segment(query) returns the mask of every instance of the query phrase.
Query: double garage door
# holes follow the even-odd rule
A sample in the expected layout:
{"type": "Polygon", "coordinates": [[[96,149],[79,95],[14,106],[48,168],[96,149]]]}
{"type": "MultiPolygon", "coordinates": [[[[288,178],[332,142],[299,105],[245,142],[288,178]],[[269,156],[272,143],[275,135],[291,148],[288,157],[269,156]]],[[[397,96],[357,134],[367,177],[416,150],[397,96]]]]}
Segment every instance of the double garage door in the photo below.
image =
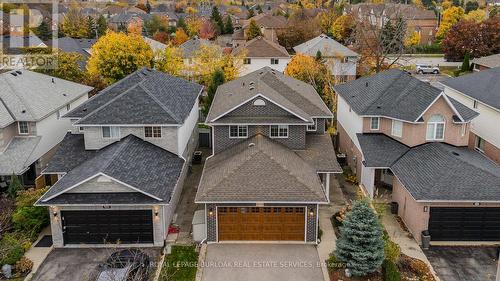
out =
{"type": "Polygon", "coordinates": [[[153,231],[152,210],[108,210],[106,211],[61,211],[61,215],[63,231],[64,244],[94,244],[115,243],[119,242],[123,244],[153,243],[153,231]]]}
{"type": "Polygon", "coordinates": [[[430,207],[429,231],[431,236],[431,240],[436,241],[500,241],[500,208],[479,207],[469,208],[435,207],[430,207]]]}
{"type": "Polygon", "coordinates": [[[253,241],[257,240],[278,241],[304,241],[305,233],[305,207],[218,207],[217,211],[218,215],[218,237],[219,241],[227,241],[244,240],[253,241]]]}

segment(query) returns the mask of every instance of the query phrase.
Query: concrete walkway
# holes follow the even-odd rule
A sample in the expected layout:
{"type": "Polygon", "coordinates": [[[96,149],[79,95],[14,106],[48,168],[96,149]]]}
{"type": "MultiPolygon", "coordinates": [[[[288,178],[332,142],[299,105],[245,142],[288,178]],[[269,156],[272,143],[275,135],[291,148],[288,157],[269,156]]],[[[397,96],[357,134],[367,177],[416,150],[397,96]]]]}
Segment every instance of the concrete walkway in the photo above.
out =
{"type": "Polygon", "coordinates": [[[53,247],[34,247],[39,241],[41,239],[46,235],[51,235],[51,232],[50,225],[42,230],[39,236],[36,241],[32,244],[31,248],[25,253],[25,256],[32,261],[33,261],[33,266],[32,271],[28,274],[24,280],[26,281],[31,280],[32,277],[49,254],[52,251],[53,247]]]}

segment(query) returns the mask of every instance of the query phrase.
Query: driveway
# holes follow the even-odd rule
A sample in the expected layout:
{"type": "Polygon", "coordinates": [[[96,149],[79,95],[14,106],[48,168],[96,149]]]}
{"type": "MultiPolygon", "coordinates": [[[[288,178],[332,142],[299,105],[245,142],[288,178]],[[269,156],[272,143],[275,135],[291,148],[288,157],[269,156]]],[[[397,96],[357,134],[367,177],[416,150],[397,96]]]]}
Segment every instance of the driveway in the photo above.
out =
{"type": "Polygon", "coordinates": [[[207,246],[207,251],[204,266],[205,266],[202,279],[205,281],[226,281],[230,280],[247,281],[279,281],[283,280],[292,281],[323,281],[323,275],[317,250],[315,246],[311,245],[287,244],[212,244],[207,246]]]}
{"type": "MultiPolygon", "coordinates": [[[[89,276],[93,273],[98,265],[103,262],[114,252],[119,249],[101,248],[96,249],[80,248],[62,248],[54,249],[47,257],[40,266],[31,281],[42,281],[53,280],[64,281],[89,280],[89,276]]],[[[148,254],[153,262],[160,256],[160,249],[156,248],[150,248],[142,250],[148,254]]]]}
{"type": "Polygon", "coordinates": [[[496,247],[442,247],[432,246],[429,250],[425,250],[425,253],[436,272],[442,281],[461,281],[465,280],[472,281],[494,281],[496,276],[498,259],[496,247]]]}

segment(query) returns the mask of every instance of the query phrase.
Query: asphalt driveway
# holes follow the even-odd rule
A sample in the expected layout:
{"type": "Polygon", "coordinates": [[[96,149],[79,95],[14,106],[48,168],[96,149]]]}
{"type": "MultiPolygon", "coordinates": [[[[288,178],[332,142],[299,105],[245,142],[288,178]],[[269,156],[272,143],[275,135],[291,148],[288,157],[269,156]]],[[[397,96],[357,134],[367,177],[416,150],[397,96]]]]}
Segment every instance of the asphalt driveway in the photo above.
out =
{"type": "Polygon", "coordinates": [[[311,245],[285,244],[212,244],[207,247],[206,257],[204,262],[203,281],[226,281],[230,280],[249,281],[279,281],[283,280],[292,281],[323,281],[323,275],[317,250],[315,246],[311,245]]]}
{"type": "MultiPolygon", "coordinates": [[[[42,281],[53,280],[64,281],[89,280],[89,276],[94,272],[99,264],[104,262],[113,252],[118,251],[118,249],[101,248],[96,249],[80,248],[64,248],[52,250],[40,266],[31,281],[42,281]]],[[[152,262],[156,261],[160,253],[160,249],[156,248],[150,248],[142,250],[150,256],[152,262]]]]}
{"type": "Polygon", "coordinates": [[[461,281],[465,280],[472,281],[494,281],[497,271],[498,259],[496,247],[441,247],[433,246],[428,250],[424,251],[430,262],[438,275],[442,281],[461,281]]]}

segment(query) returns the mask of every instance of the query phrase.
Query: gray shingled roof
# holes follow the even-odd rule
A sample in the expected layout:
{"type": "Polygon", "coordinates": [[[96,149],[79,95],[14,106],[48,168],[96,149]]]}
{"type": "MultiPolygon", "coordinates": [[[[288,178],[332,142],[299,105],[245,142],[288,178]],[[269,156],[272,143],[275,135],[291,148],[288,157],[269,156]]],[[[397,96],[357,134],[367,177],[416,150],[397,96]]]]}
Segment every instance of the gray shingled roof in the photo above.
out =
{"type": "Polygon", "coordinates": [[[131,124],[171,124],[182,125],[192,109],[196,100],[202,89],[201,85],[151,69],[144,68],[133,73],[105,89],[65,115],[69,118],[82,118],[75,124],[82,125],[131,124]]]}
{"type": "Polygon", "coordinates": [[[76,185],[93,177],[101,173],[111,177],[131,186],[154,198],[162,201],[168,203],[179,178],[185,160],[155,145],[131,135],[130,135],[98,151],[94,157],[90,158],[70,171],[64,176],[43,195],[39,201],[44,202],[76,185]]]}
{"type": "MultiPolygon", "coordinates": [[[[196,52],[200,51],[201,46],[210,46],[210,45],[218,47],[217,45],[213,44],[208,40],[204,39],[201,39],[197,37],[194,37],[185,42],[178,47],[182,50],[182,54],[183,58],[191,58],[195,56],[196,52]]],[[[222,52],[222,49],[219,50],[222,52]]]]}
{"type": "Polygon", "coordinates": [[[61,38],[58,38],[57,42],[57,46],[61,51],[66,52],[71,52],[80,54],[84,59],[78,62],[80,68],[85,69],[86,63],[90,55],[89,51],[98,39],[92,39],[82,38],[78,39],[69,37],[65,37],[61,38]]]}
{"type": "Polygon", "coordinates": [[[94,157],[98,150],[85,150],[84,135],[82,134],[73,134],[68,132],[60,143],[54,155],[51,159],[48,165],[41,173],[47,174],[62,173],[66,173],[70,171],[84,162],[93,157],[94,157]]]}
{"type": "Polygon", "coordinates": [[[56,197],[45,202],[37,201],[37,205],[43,206],[58,205],[88,205],[89,203],[94,204],[100,205],[123,204],[132,204],[136,205],[141,204],[158,204],[158,200],[144,194],[137,192],[120,192],[116,193],[64,193],[56,197]]]}
{"type": "Polygon", "coordinates": [[[239,54],[245,51],[245,56],[249,58],[289,58],[290,56],[287,51],[284,47],[278,44],[268,40],[263,37],[259,36],[247,42],[232,50],[232,54],[239,54]]]}
{"type": "Polygon", "coordinates": [[[454,78],[450,78],[442,82],[441,83],[466,95],[483,103],[500,110],[500,67],[480,71],[454,78]]]}
{"type": "Polygon", "coordinates": [[[500,201],[500,166],[499,166],[476,151],[463,147],[456,147],[442,143],[428,143],[411,149],[390,168],[401,182],[416,200],[429,201],[500,201]]]}
{"type": "Polygon", "coordinates": [[[306,134],[306,146],[305,150],[299,150],[295,151],[300,157],[308,163],[318,172],[325,172],[342,173],[343,171],[335,157],[335,153],[333,145],[331,138],[329,134],[306,134]]]}
{"type": "Polygon", "coordinates": [[[283,145],[259,134],[227,149],[215,155],[206,161],[203,173],[195,200],[197,202],[323,202],[327,201],[318,176],[316,170],[294,152],[283,145]]]}
{"type": "Polygon", "coordinates": [[[299,80],[293,78],[273,69],[269,67],[265,67],[237,79],[224,84],[218,87],[207,118],[207,122],[212,122],[216,119],[224,115],[246,101],[247,101],[259,94],[276,103],[302,118],[308,122],[312,122],[312,117],[329,117],[333,116],[328,108],[312,86],[299,80]]]}
{"type": "MultiPolygon", "coordinates": [[[[409,73],[396,69],[391,69],[371,76],[365,77],[339,85],[334,86],[335,91],[345,100],[358,115],[367,116],[383,116],[402,120],[410,122],[415,122],[436,99],[443,91],[413,77],[409,73]]],[[[465,106],[455,106],[455,107],[464,120],[469,121],[466,117],[475,116],[475,112],[465,106]]],[[[456,100],[454,104],[460,104],[456,100]]]]}
{"type": "Polygon", "coordinates": [[[355,52],[346,47],[333,39],[324,34],[322,34],[312,39],[294,47],[295,52],[305,54],[311,56],[316,56],[317,52],[320,51],[323,57],[358,57],[359,55],[355,52]]]}
{"type": "Polygon", "coordinates": [[[490,68],[493,68],[500,67],[500,53],[498,54],[496,54],[488,56],[477,58],[475,58],[470,62],[476,64],[490,68]]]}
{"type": "Polygon", "coordinates": [[[0,129],[15,121],[38,121],[53,113],[57,110],[85,95],[93,88],[91,87],[27,70],[11,71],[0,74],[0,106],[0,129]]]}
{"type": "Polygon", "coordinates": [[[403,155],[409,150],[409,147],[383,134],[356,134],[363,154],[366,167],[388,168],[403,155]]]}
{"type": "Polygon", "coordinates": [[[25,171],[32,163],[30,157],[32,153],[40,141],[42,137],[33,137],[15,137],[11,140],[6,148],[2,151],[0,151],[0,175],[11,175],[14,173],[18,175],[25,171]]]}

